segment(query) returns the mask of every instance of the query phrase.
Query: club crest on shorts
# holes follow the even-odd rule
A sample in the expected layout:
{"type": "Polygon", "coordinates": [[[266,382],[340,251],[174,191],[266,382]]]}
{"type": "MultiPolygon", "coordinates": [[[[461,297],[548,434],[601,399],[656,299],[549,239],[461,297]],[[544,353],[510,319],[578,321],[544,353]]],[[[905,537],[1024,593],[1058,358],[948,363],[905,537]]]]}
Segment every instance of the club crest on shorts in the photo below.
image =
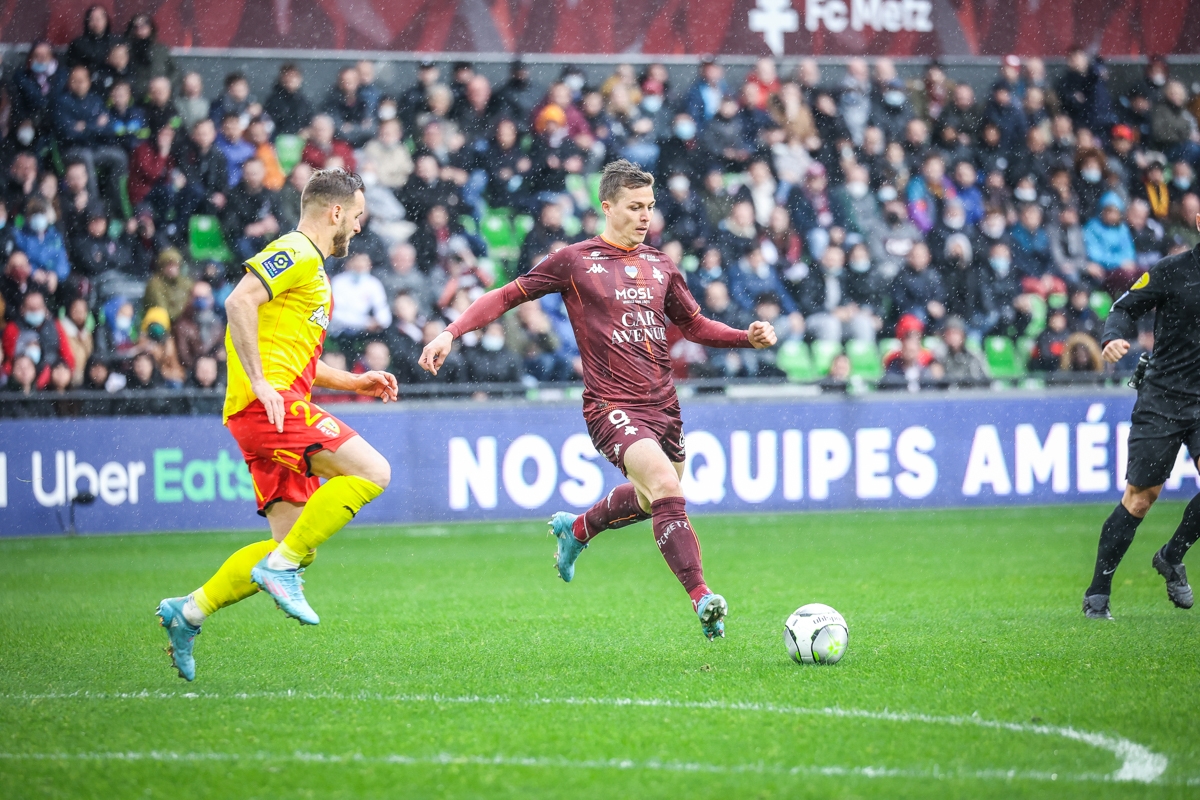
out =
{"type": "Polygon", "coordinates": [[[637,266],[627,265],[624,269],[626,274],[632,278],[636,278],[639,273],[637,266]]]}
{"type": "Polygon", "coordinates": [[[340,435],[340,427],[336,421],[332,417],[326,416],[316,424],[317,428],[328,436],[332,438],[340,435]]]}
{"type": "Polygon", "coordinates": [[[262,267],[270,278],[278,277],[282,272],[294,265],[295,262],[290,253],[283,251],[279,251],[262,260],[262,267]]]}

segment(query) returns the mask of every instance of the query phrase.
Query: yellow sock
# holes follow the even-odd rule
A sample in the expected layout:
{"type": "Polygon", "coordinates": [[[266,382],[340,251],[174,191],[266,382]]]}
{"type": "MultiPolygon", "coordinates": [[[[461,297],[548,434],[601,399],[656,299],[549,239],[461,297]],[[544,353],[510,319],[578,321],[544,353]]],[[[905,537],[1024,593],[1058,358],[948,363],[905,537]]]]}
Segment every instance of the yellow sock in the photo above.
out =
{"type": "MultiPolygon", "coordinates": [[[[228,558],[210,580],[192,594],[192,598],[203,613],[208,616],[220,609],[236,603],[258,592],[260,588],[250,580],[251,569],[264,557],[276,548],[277,543],[273,540],[265,540],[243,547],[228,558]]],[[[316,551],[306,552],[299,562],[302,567],[312,563],[316,556],[316,551]]]]}
{"type": "Polygon", "coordinates": [[[383,489],[371,481],[355,476],[338,476],[328,480],[310,497],[296,523],[278,548],[278,555],[292,563],[299,563],[308,552],[313,551],[352,520],[360,509],[381,494],[383,489]]]}
{"type": "Polygon", "coordinates": [[[264,557],[277,547],[274,539],[252,543],[240,549],[228,558],[217,571],[202,587],[192,594],[196,604],[205,615],[210,615],[220,609],[238,602],[256,593],[259,589],[250,579],[251,569],[264,557]]]}

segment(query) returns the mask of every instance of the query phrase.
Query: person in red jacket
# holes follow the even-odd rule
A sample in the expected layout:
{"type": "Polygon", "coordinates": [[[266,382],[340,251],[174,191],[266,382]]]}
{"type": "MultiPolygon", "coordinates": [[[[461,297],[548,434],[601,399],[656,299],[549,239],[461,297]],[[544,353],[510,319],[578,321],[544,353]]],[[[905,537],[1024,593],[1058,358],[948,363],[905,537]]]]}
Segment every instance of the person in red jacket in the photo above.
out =
{"type": "Polygon", "coordinates": [[[340,159],[342,168],[352,172],[357,168],[353,149],[348,142],[334,137],[335,129],[333,120],[329,115],[322,114],[314,117],[310,129],[310,136],[302,152],[302,160],[316,169],[332,168],[339,165],[330,161],[340,159]]]}
{"type": "Polygon", "coordinates": [[[21,355],[29,356],[38,369],[36,384],[40,390],[48,384],[52,367],[58,363],[64,363],[73,370],[75,366],[74,355],[69,346],[67,337],[58,320],[50,316],[44,295],[37,291],[31,291],[25,297],[22,303],[19,316],[15,316],[5,327],[2,339],[6,373],[11,371],[13,359],[21,355]]]}
{"type": "Polygon", "coordinates": [[[135,148],[131,157],[128,192],[131,205],[136,206],[143,202],[154,188],[165,183],[169,178],[176,164],[172,151],[176,133],[174,128],[165,125],[156,132],[154,139],[145,140],[135,148]]]}

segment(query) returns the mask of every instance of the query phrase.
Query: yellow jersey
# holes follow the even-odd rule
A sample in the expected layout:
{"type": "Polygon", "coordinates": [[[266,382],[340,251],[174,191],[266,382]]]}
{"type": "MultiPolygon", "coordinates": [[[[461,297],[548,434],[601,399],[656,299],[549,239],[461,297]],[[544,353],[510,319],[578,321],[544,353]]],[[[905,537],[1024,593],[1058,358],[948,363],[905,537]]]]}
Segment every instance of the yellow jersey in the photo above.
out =
{"type": "MultiPolygon", "coordinates": [[[[269,292],[269,300],[258,308],[258,346],[265,379],[276,391],[293,390],[309,396],[315,375],[317,362],[321,355],[332,308],[331,286],[324,269],[324,256],[305,234],[293,230],[275,240],[259,253],[244,263],[246,270],[260,280],[269,292]]],[[[227,331],[225,344],[228,358],[228,377],[223,419],[227,420],[257,400],[230,335],[227,331]]]]}

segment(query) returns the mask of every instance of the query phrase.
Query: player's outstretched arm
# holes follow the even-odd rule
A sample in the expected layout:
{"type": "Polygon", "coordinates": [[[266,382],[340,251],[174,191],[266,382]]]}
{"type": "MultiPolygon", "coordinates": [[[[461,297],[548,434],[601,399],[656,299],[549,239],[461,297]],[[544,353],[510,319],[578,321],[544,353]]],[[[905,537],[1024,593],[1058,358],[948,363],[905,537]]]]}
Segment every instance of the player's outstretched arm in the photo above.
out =
{"type": "Polygon", "coordinates": [[[258,308],[270,300],[270,295],[266,287],[256,275],[246,273],[225,302],[225,306],[231,339],[237,355],[251,384],[252,391],[264,407],[269,422],[282,434],[284,421],[284,405],[282,396],[264,379],[261,356],[258,347],[258,308]]]}
{"type": "Polygon", "coordinates": [[[523,292],[516,280],[501,288],[487,293],[475,300],[463,314],[424,348],[419,359],[419,366],[435,376],[451,352],[453,340],[468,332],[486,327],[505,313],[530,298],[523,292]]]}
{"type": "Polygon", "coordinates": [[[373,370],[358,374],[334,368],[318,360],[314,382],[314,386],[344,391],[352,391],[361,395],[380,398],[385,403],[396,400],[398,395],[398,386],[395,376],[388,372],[373,370]]]}

